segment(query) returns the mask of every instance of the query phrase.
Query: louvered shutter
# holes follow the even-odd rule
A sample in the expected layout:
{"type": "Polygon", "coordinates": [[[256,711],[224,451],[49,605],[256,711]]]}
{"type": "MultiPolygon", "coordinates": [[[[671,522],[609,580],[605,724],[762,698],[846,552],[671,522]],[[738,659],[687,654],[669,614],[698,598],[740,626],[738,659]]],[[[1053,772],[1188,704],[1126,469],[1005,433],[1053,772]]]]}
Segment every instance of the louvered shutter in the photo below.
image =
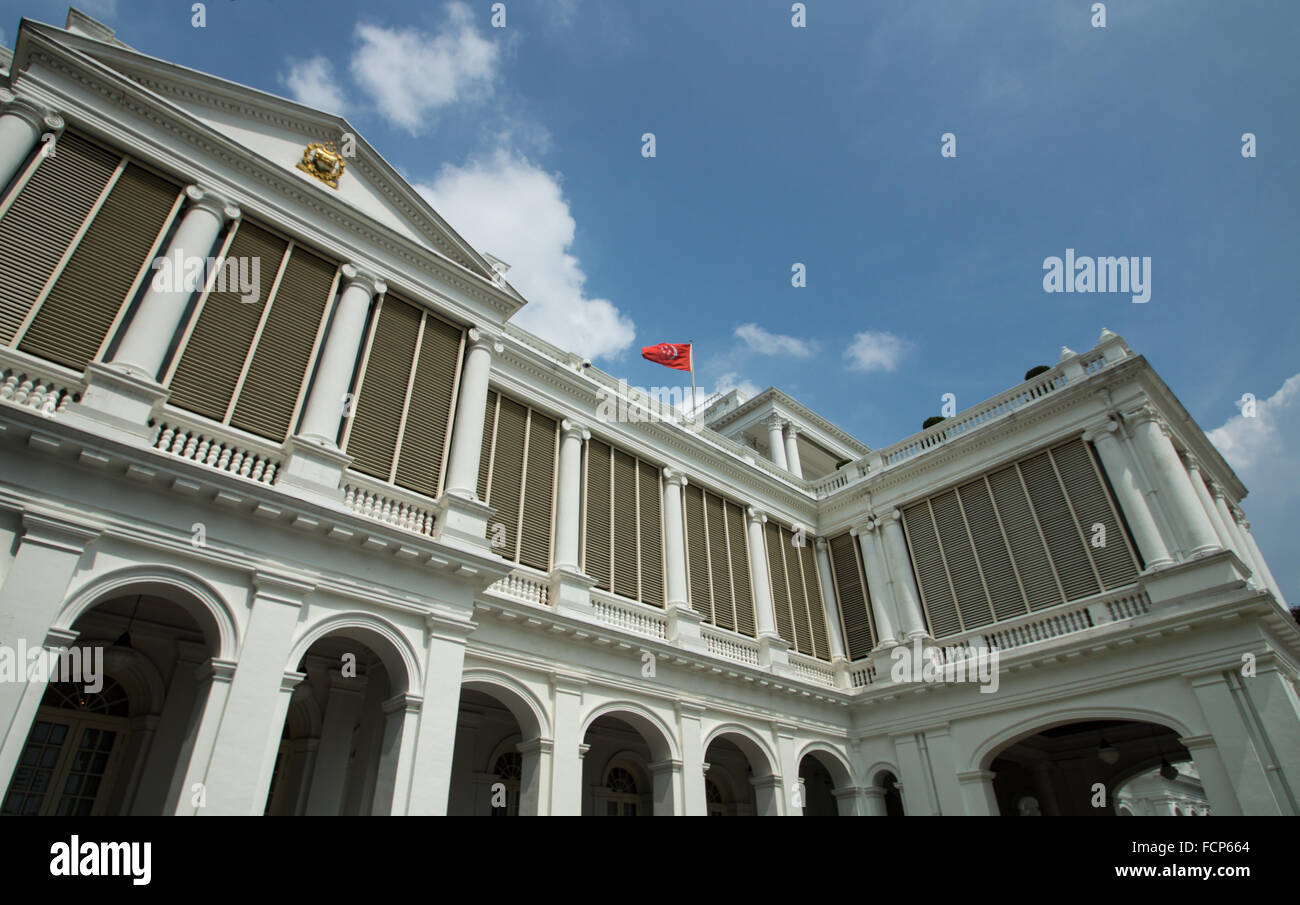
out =
{"type": "Polygon", "coordinates": [[[814,656],[828,661],[831,656],[825,613],[825,607],[815,557],[814,543],[806,538],[802,546],[796,548],[802,574],[812,633],[812,651],[814,656]]]}
{"type": "Polygon", "coordinates": [[[776,533],[779,538],[781,554],[779,558],[785,578],[790,605],[794,634],[793,641],[798,652],[811,655],[814,649],[811,636],[811,621],[805,587],[802,578],[797,555],[798,549],[794,544],[793,533],[779,525],[776,533]]]}
{"type": "Polygon", "coordinates": [[[931,499],[932,510],[953,589],[956,595],[961,622],[965,631],[992,622],[992,611],[956,491],[950,491],[931,499]]]}
{"type": "Polygon", "coordinates": [[[704,491],[691,483],[685,487],[683,501],[689,588],[691,606],[708,622],[715,623],[712,599],[710,565],[710,546],[704,512],[704,491]]]}
{"type": "Polygon", "coordinates": [[[641,574],[641,602],[657,606],[664,606],[664,576],[662,498],[659,468],[643,461],[638,463],[639,501],[640,566],[641,574]]]}
{"type": "Polygon", "coordinates": [[[713,494],[705,492],[705,513],[710,543],[710,557],[715,623],[718,627],[730,630],[736,630],[736,618],[728,556],[728,547],[723,499],[713,494]]]}
{"type": "Polygon", "coordinates": [[[240,221],[226,258],[260,258],[258,295],[255,302],[244,303],[237,286],[227,285],[225,292],[210,292],[200,300],[199,314],[170,381],[169,404],[220,421],[224,420],[266,306],[270,300],[274,280],[287,247],[286,242],[252,223],[240,221]]]}
{"type": "Polygon", "coordinates": [[[409,398],[394,483],[435,498],[440,492],[451,422],[454,392],[462,354],[463,331],[425,311],[417,362],[411,381],[409,398]]]}
{"type": "Polygon", "coordinates": [[[1049,454],[1045,452],[1022,461],[1020,468],[1059,579],[1067,600],[1094,594],[1101,590],[1099,582],[1095,575],[1077,526],[1068,507],[1064,493],[1058,480],[1049,454]]]}
{"type": "Polygon", "coordinates": [[[1088,444],[1079,439],[1053,449],[1052,454],[1087,543],[1086,548],[1107,590],[1127,585],[1137,579],[1138,563],[1127,534],[1120,522],[1108,488],[1103,480],[1103,473],[1088,444]],[[1094,525],[1101,525],[1105,535],[1097,535],[1094,525]],[[1095,538],[1105,541],[1100,547],[1095,538]]]}
{"type": "Polygon", "coordinates": [[[122,172],[45,299],[19,345],[22,350],[79,371],[95,358],[105,337],[141,281],[151,280],[154,272],[149,266],[179,195],[179,187],[135,165],[128,165],[122,172]]]}
{"type": "Polygon", "coordinates": [[[845,640],[846,652],[850,660],[856,660],[868,655],[875,646],[876,638],[870,607],[869,593],[861,565],[857,539],[848,533],[829,539],[828,546],[845,640]]]}
{"type": "Polygon", "coordinates": [[[1058,585],[1032,509],[1017,467],[1013,465],[988,475],[988,481],[1028,603],[1030,611],[1060,604],[1064,599],[1058,585]]]}
{"type": "Polygon", "coordinates": [[[607,444],[593,438],[587,442],[587,474],[584,561],[584,571],[597,580],[597,587],[612,592],[612,542],[613,536],[612,513],[612,448],[607,444]]]}
{"type": "Polygon", "coordinates": [[[961,627],[939,544],[938,536],[928,501],[903,509],[904,522],[915,573],[926,613],[927,625],[933,637],[939,638],[960,633],[961,627]]]}
{"type": "Polygon", "coordinates": [[[783,547],[780,528],[774,523],[770,521],[764,525],[765,546],[778,634],[793,645],[797,645],[796,631],[790,604],[789,588],[784,566],[783,547]]]}
{"type": "Polygon", "coordinates": [[[420,311],[393,296],[386,296],[381,301],[362,375],[356,394],[353,416],[347,430],[345,451],[355,459],[352,468],[386,481],[390,479],[418,336],[420,311]]]}
{"type": "Polygon", "coordinates": [[[289,436],[292,419],[323,324],[335,279],[336,266],[296,245],[292,251],[264,322],[231,418],[233,426],[278,442],[289,436]]]}
{"type": "Polygon", "coordinates": [[[489,391],[486,404],[484,430],[476,488],[476,492],[478,499],[490,505],[490,478],[496,426],[498,402],[498,394],[494,391],[489,391]]]}
{"type": "Polygon", "coordinates": [[[639,592],[638,549],[638,516],[636,474],[636,459],[620,450],[615,449],[613,458],[614,488],[613,514],[614,534],[613,557],[613,592],[636,600],[639,592]]]}
{"type": "Polygon", "coordinates": [[[959,487],[958,493],[992,603],[994,618],[998,620],[1008,619],[1026,612],[1027,608],[988,487],[984,478],[959,487]]]}
{"type": "Polygon", "coordinates": [[[0,344],[10,344],[62,257],[100,197],[121,160],[120,155],[112,154],[70,132],[59,138],[56,155],[42,157],[31,177],[12,200],[0,220],[0,333],[0,344]]]}
{"type": "Polygon", "coordinates": [[[733,599],[736,618],[735,631],[752,637],[756,637],[756,613],[750,578],[747,547],[744,508],[727,500],[723,505],[726,520],[730,570],[734,592],[733,599]]]}
{"type": "Polygon", "coordinates": [[[550,570],[551,550],[552,516],[554,505],[557,429],[557,421],[533,411],[530,416],[527,457],[527,470],[523,501],[519,560],[522,564],[544,571],[550,570]]]}
{"type": "Polygon", "coordinates": [[[500,537],[503,529],[506,543],[502,556],[516,561],[519,554],[519,538],[518,525],[523,487],[523,476],[528,409],[509,397],[501,396],[498,417],[492,484],[492,505],[496,510],[491,530],[500,537]]]}

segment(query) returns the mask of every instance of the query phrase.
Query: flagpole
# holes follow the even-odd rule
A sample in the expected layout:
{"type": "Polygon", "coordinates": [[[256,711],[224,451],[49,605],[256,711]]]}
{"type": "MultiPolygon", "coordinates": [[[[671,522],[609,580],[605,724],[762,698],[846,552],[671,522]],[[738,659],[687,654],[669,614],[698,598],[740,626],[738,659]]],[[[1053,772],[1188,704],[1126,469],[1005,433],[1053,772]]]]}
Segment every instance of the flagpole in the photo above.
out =
{"type": "Polygon", "coordinates": [[[697,401],[693,356],[694,352],[692,340],[689,344],[690,354],[690,370],[692,382],[692,420],[698,419],[698,412],[696,411],[697,401]]]}

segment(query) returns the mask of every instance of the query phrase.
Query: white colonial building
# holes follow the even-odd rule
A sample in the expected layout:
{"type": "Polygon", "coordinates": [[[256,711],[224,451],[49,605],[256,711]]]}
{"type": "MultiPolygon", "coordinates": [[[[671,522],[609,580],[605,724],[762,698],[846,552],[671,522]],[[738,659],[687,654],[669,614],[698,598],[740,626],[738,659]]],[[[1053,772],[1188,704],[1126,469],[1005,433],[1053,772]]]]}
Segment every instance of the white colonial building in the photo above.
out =
{"type": "Polygon", "coordinates": [[[103,26],[74,12],[63,29],[23,20],[0,92],[0,756],[2,813],[141,814],[1116,814],[1116,790],[1159,765],[1192,764],[1213,814],[1295,814],[1300,808],[1300,633],[1238,507],[1246,489],[1148,363],[1113,333],[993,398],[891,446],[873,450],[779,391],[717,400],[695,425],[509,322],[526,302],[504,279],[500,262],[468,246],[343,119],[132,51],[103,26]],[[13,663],[20,649],[102,651],[101,686],[13,663]]]}

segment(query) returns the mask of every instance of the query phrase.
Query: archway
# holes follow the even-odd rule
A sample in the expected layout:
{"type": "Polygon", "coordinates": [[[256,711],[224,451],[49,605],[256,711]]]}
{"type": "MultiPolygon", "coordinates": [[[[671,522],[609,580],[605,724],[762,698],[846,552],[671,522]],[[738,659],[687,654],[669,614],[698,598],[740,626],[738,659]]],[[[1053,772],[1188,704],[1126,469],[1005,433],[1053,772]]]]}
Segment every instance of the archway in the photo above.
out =
{"type": "Polygon", "coordinates": [[[306,677],[295,689],[286,718],[268,792],[265,814],[276,816],[299,815],[361,815],[390,813],[397,786],[402,734],[406,729],[405,695],[412,682],[409,652],[395,644],[392,627],[350,620],[319,627],[299,644],[300,657],[293,666],[306,677]]]}
{"type": "Polygon", "coordinates": [[[457,723],[448,814],[468,816],[534,816],[542,812],[542,711],[539,703],[523,692],[497,680],[469,679],[462,685],[457,723]]]}
{"type": "Polygon", "coordinates": [[[773,759],[757,736],[739,725],[727,725],[714,730],[707,739],[705,752],[707,813],[712,816],[779,816],[780,781],[773,766],[773,759]],[[708,781],[713,781],[718,801],[709,801],[708,781]]]}
{"type": "Polygon", "coordinates": [[[675,814],[680,772],[668,733],[654,717],[638,710],[609,707],[590,717],[584,736],[582,815],[587,816],[661,816],[675,814]]]}
{"type": "MultiPolygon", "coordinates": [[[[1021,734],[996,748],[986,759],[994,775],[993,786],[1000,814],[1018,816],[1117,816],[1121,788],[1133,777],[1153,770],[1178,776],[1174,764],[1191,762],[1191,754],[1179,741],[1180,733],[1164,725],[1139,720],[1093,719],[1054,724],[1021,734]]],[[[1127,813],[1136,814],[1131,806],[1127,813]]]]}
{"type": "Polygon", "coordinates": [[[893,770],[882,770],[877,772],[873,778],[872,785],[868,792],[868,801],[869,807],[874,807],[874,816],[906,816],[899,782],[893,770]]]}
{"type": "Polygon", "coordinates": [[[19,713],[26,730],[0,806],[3,814],[116,815],[172,813],[178,800],[194,742],[194,730],[207,698],[208,681],[200,677],[200,666],[219,653],[225,636],[208,604],[195,599],[189,591],[155,580],[116,582],[106,597],[85,593],[63,610],[67,629],[53,628],[50,639],[63,639],[62,650],[47,649],[40,666],[29,673],[19,713]]]}

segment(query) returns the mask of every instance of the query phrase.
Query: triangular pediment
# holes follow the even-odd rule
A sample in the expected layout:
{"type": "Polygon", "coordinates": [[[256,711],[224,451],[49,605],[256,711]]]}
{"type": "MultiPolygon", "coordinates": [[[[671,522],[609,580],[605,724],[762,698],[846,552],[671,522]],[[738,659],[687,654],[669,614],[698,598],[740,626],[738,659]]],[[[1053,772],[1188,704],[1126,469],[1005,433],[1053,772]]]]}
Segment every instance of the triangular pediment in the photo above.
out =
{"type": "Polygon", "coordinates": [[[101,40],[73,31],[42,25],[37,27],[68,49],[88,57],[123,76],[191,118],[197,125],[212,131],[316,190],[327,194],[375,222],[490,281],[496,276],[491,263],[471,246],[373,149],[345,118],[308,107],[284,98],[142,54],[117,42],[101,40]],[[343,159],[344,168],[335,188],[299,167],[310,144],[331,143],[339,150],[353,152],[343,159]]]}

